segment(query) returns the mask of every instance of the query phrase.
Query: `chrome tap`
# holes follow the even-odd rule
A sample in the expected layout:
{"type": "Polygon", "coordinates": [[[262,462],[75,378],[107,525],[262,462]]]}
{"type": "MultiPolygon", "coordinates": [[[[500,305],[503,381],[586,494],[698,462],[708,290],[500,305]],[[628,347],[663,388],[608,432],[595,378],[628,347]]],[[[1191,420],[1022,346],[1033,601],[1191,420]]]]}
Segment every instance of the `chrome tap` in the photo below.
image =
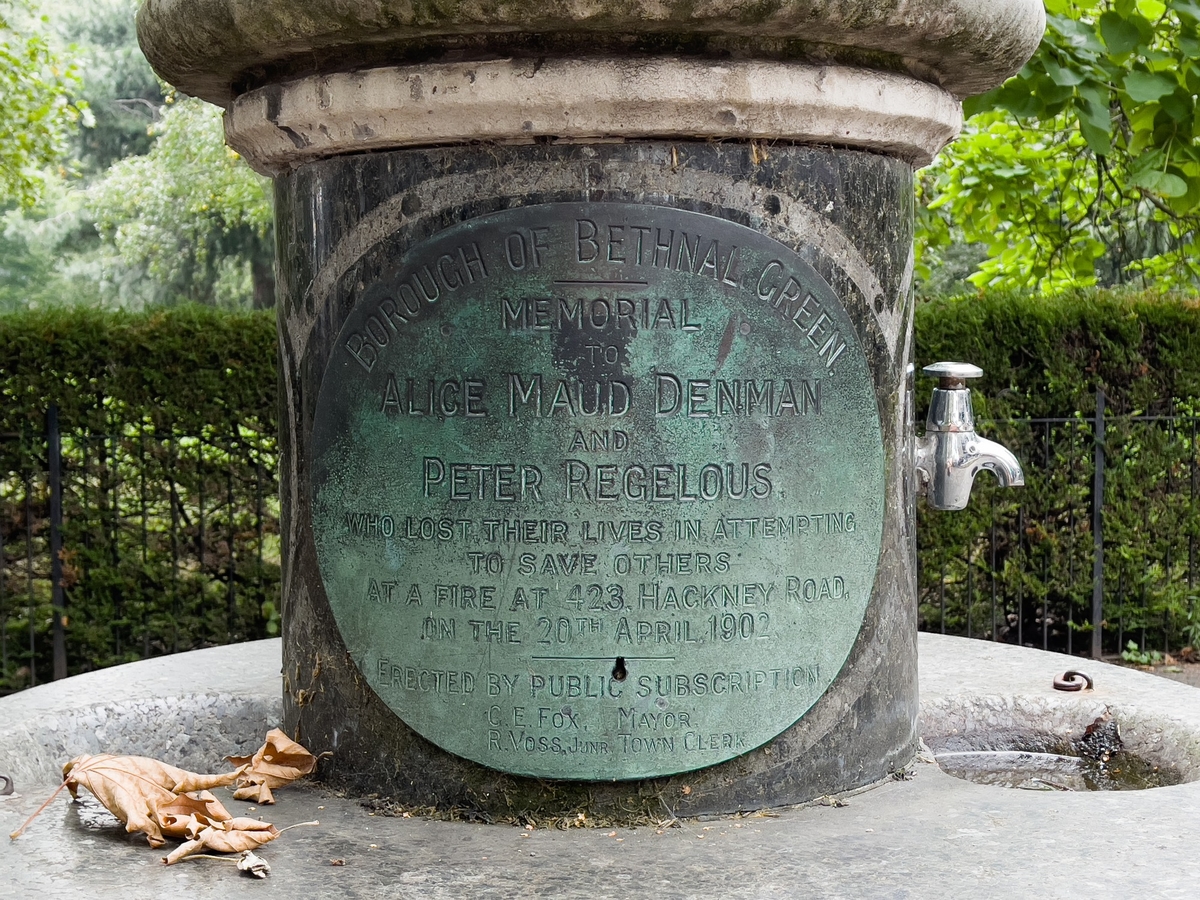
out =
{"type": "Polygon", "coordinates": [[[997,443],[976,434],[970,390],[965,384],[966,379],[980,377],[983,373],[979,367],[966,363],[940,362],[922,369],[923,374],[940,379],[938,386],[934,389],[926,424],[926,434],[916,440],[914,466],[920,482],[918,489],[923,491],[931,508],[942,510],[958,510],[966,507],[976,474],[982,469],[991,471],[1003,487],[1023,486],[1024,482],[1022,467],[1012,452],[997,443]]]}

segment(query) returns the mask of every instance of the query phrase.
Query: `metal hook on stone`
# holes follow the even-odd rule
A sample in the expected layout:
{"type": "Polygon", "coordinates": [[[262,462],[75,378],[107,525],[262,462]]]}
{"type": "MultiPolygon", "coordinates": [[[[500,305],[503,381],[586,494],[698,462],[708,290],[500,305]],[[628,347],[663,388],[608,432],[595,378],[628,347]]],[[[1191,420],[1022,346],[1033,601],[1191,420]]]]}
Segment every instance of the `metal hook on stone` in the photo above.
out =
{"type": "Polygon", "coordinates": [[[0,796],[11,795],[14,790],[13,779],[9,776],[0,774],[0,796]]]}
{"type": "Polygon", "coordinates": [[[1054,679],[1053,685],[1056,690],[1071,692],[1077,692],[1085,689],[1090,691],[1094,689],[1094,684],[1092,678],[1083,673],[1074,670],[1070,670],[1054,679]]]}

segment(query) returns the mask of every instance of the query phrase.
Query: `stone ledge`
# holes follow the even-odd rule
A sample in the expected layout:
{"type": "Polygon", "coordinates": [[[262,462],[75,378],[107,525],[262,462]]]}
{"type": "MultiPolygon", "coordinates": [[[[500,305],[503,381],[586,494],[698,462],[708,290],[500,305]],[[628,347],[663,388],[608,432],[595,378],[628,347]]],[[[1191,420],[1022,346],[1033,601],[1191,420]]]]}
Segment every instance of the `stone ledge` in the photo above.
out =
{"type": "MultiPolygon", "coordinates": [[[[57,782],[62,763],[78,754],[103,752],[151,755],[194,770],[218,770],[226,754],[252,752],[281,715],[280,640],[274,639],[173,655],[111,668],[51,683],[0,699],[0,771],[22,784],[57,782]]],[[[1200,689],[1114,665],[1009,645],[921,633],[919,641],[922,734],[1032,724],[1049,731],[1073,736],[1107,708],[1115,712],[1131,750],[1149,752],[1180,768],[1189,780],[1200,778],[1200,689]],[[1065,693],[1052,689],[1052,678],[1069,668],[1081,668],[1095,679],[1096,691],[1065,693]]]]}
{"type": "Polygon", "coordinates": [[[222,771],[226,755],[251,755],[261,744],[265,732],[282,721],[281,640],[273,639],[172,655],[97,671],[32,688],[0,700],[0,772],[13,778],[17,784],[52,783],[60,779],[63,762],[83,753],[112,753],[151,756],[194,771],[222,771]]]}
{"type": "MultiPolygon", "coordinates": [[[[959,781],[923,760],[908,780],[890,780],[841,804],[816,804],[771,814],[686,821],[679,827],[555,829],[540,821],[535,829],[371,815],[358,802],[299,786],[278,792],[276,808],[251,812],[283,825],[319,818],[321,827],[297,829],[262,850],[273,870],[267,882],[238,876],[231,865],[205,861],[173,867],[89,801],[74,805],[60,797],[18,841],[0,840],[3,896],[98,900],[186,895],[191,900],[262,900],[266,898],[391,896],[443,900],[472,896],[582,900],[652,891],[659,900],[712,897],[734,900],[808,896],[870,900],[901,897],[1063,898],[1185,897],[1195,893],[1195,847],[1200,840],[1200,782],[1142,791],[1083,793],[1020,791],[959,781]]],[[[1081,668],[1096,679],[1096,694],[1055,694],[1056,703],[1090,708],[1096,701],[1128,703],[1200,728],[1200,690],[1135,671],[1017,647],[923,634],[920,639],[922,701],[941,702],[973,695],[1049,697],[1051,679],[1067,668],[1081,668]]],[[[84,701],[101,687],[140,697],[162,685],[165,668],[178,670],[177,682],[200,688],[241,678],[249,694],[278,677],[279,643],[273,641],[183,654],[82,676],[0,700],[0,721],[10,725],[16,709],[53,712],[56,704],[84,701]]],[[[0,826],[9,833],[26,819],[59,780],[57,773],[42,782],[19,782],[17,794],[0,798],[0,826]]],[[[8,771],[13,751],[0,733],[0,772],[8,771]]],[[[242,815],[248,807],[227,802],[242,815]]]]}
{"type": "Polygon", "coordinates": [[[516,60],[380,68],[357,73],[316,76],[254,90],[234,100],[225,116],[227,141],[259,172],[276,174],[308,161],[339,154],[408,146],[425,146],[479,141],[530,142],[540,139],[579,141],[602,139],[698,139],[776,140],[847,146],[886,153],[918,166],[926,164],[962,127],[958,101],[941,89],[905,76],[851,68],[740,61],[718,62],[657,58],[533,62],[516,60]]]}
{"type": "Polygon", "coordinates": [[[301,3],[296,0],[147,0],[138,13],[139,38],[147,58],[162,77],[188,93],[222,105],[246,89],[286,78],[405,60],[438,59],[455,52],[476,59],[526,52],[530,57],[575,56],[623,49],[634,56],[657,52],[864,63],[907,73],[940,86],[959,97],[988,90],[1016,72],[1037,47],[1045,26],[1041,0],[882,0],[876,4],[846,0],[767,0],[753,3],[718,0],[540,0],[535,4],[504,0],[408,0],[345,0],[335,3],[301,3]]]}

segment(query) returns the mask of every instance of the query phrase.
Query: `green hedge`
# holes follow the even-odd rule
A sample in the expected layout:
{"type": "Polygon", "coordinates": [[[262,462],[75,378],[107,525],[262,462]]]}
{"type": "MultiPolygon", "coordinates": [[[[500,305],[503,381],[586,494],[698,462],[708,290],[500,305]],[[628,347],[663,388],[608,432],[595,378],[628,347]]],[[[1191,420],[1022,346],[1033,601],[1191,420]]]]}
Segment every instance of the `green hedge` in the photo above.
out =
{"type": "MultiPolygon", "coordinates": [[[[0,316],[0,538],[4,555],[0,584],[0,691],[44,679],[49,670],[50,596],[44,430],[45,407],[57,403],[64,433],[65,531],[69,663],[72,673],[143,656],[274,634],[278,621],[279,553],[276,484],[276,344],[272,314],[184,308],[136,314],[69,309],[0,316]]],[[[1200,402],[1200,306],[1175,298],[1098,292],[1056,301],[1012,294],[921,302],[916,311],[917,366],[945,359],[971,361],[986,370],[975,391],[981,429],[1009,444],[1028,465],[1029,487],[1000,492],[983,475],[967,511],[943,514],[920,508],[922,626],[997,637],[1076,650],[1086,644],[1091,596],[1091,418],[1098,387],[1105,391],[1112,414],[1184,415],[1171,424],[1110,419],[1105,504],[1107,650],[1119,649],[1128,638],[1173,646],[1198,635],[1194,585],[1200,521],[1197,506],[1195,420],[1188,418],[1200,402]],[[1068,419],[1052,426],[1005,421],[1044,417],[1068,419]]],[[[918,405],[927,400],[933,382],[919,377],[918,405]]]]}
{"type": "MultiPolygon", "coordinates": [[[[942,359],[968,360],[986,370],[975,391],[981,431],[1006,443],[1026,464],[1028,486],[1019,490],[997,490],[988,475],[980,475],[969,508],[961,512],[941,513],[919,506],[922,627],[954,633],[995,634],[999,639],[1078,652],[1090,644],[1093,579],[1093,494],[1096,393],[1102,389],[1106,398],[1103,601],[1104,651],[1122,651],[1131,639],[1144,648],[1167,649],[1200,641],[1197,590],[1200,586],[1200,475],[1197,471],[1197,405],[1200,401],[1200,309],[1194,299],[1091,291],[1050,302],[1037,297],[998,295],[926,302],[918,307],[916,321],[918,366],[942,359]],[[1006,421],[1056,418],[1068,421],[1006,421]]],[[[927,401],[933,382],[922,378],[918,396],[927,401]]]]}
{"type": "Polygon", "coordinates": [[[142,420],[160,430],[199,434],[203,429],[242,421],[273,435],[276,430],[276,361],[274,317],[272,313],[224,312],[205,307],[191,306],[139,314],[71,308],[0,315],[0,433],[40,432],[48,403],[57,403],[61,419],[73,428],[103,433],[117,423],[142,420]]]}
{"type": "MultiPolygon", "coordinates": [[[[1039,296],[1000,294],[924,301],[917,306],[915,322],[917,367],[943,359],[970,361],[984,369],[985,375],[976,385],[977,414],[999,418],[1069,416],[1075,410],[1092,410],[1096,390],[1102,387],[1115,414],[1168,413],[1173,399],[1200,398],[1200,303],[1171,296],[1091,291],[1049,301],[1039,296]]],[[[919,395],[926,399],[933,385],[926,378],[919,395]]]]}
{"type": "Polygon", "coordinates": [[[68,670],[73,673],[147,656],[266,636],[277,631],[279,580],[275,326],[271,314],[222,312],[201,308],[184,308],[138,315],[71,309],[0,316],[0,541],[0,692],[44,680],[50,671],[51,598],[45,410],[57,404],[62,433],[64,582],[66,586],[68,670]]]}

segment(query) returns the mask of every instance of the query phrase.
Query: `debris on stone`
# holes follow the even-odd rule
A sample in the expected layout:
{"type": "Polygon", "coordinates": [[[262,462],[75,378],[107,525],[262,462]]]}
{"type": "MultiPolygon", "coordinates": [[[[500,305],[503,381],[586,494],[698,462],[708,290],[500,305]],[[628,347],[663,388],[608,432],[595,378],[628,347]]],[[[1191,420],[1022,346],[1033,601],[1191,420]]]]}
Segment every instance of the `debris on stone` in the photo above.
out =
{"type": "Polygon", "coordinates": [[[194,832],[192,838],[179,846],[163,859],[164,864],[171,865],[189,856],[211,850],[220,853],[243,853],[275,839],[281,833],[272,824],[249,818],[241,817],[204,827],[194,832]]]}
{"type": "Polygon", "coordinates": [[[245,850],[241,855],[237,863],[237,868],[241,871],[258,878],[266,878],[270,872],[270,867],[267,861],[253,853],[251,850],[245,850]]]}
{"type": "MultiPolygon", "coordinates": [[[[179,769],[149,757],[84,754],[71,760],[63,766],[63,782],[74,799],[78,799],[81,786],[89,791],[126,826],[126,831],[144,833],[151,847],[161,847],[165,842],[161,809],[166,811],[173,827],[177,820],[210,808],[208,801],[182,800],[182,795],[234,783],[238,775],[237,771],[220,775],[202,775],[179,769]]],[[[220,810],[213,813],[219,817],[232,818],[215,799],[208,795],[220,810]]]]}
{"type": "Polygon", "coordinates": [[[1106,712],[1086,727],[1083,736],[1074,742],[1080,754],[1094,760],[1105,763],[1117,752],[1121,750],[1123,745],[1118,724],[1110,712],[1106,712]]]}
{"type": "Polygon", "coordinates": [[[841,808],[849,806],[848,801],[831,795],[826,795],[819,798],[816,802],[822,806],[837,808],[841,808]]]}
{"type": "MultiPolygon", "coordinates": [[[[233,816],[208,789],[224,786],[236,786],[235,798],[273,804],[271,791],[313,771],[317,758],[276,728],[268,733],[263,747],[251,757],[229,757],[236,769],[224,774],[206,775],[186,771],[148,757],[104,754],[78,756],[63,765],[63,782],[10,838],[16,839],[65,787],[77,802],[80,788],[87,790],[132,833],[144,833],[151,847],[162,847],[169,838],[184,842],[162,859],[168,866],[186,858],[208,857],[206,852],[241,854],[236,860],[229,857],[214,857],[236,862],[240,871],[264,879],[271,869],[267,863],[251,851],[287,831],[259,819],[233,816]]],[[[11,779],[0,775],[0,780],[11,787],[11,779]]],[[[316,821],[298,824],[318,825],[316,821]]]]}

